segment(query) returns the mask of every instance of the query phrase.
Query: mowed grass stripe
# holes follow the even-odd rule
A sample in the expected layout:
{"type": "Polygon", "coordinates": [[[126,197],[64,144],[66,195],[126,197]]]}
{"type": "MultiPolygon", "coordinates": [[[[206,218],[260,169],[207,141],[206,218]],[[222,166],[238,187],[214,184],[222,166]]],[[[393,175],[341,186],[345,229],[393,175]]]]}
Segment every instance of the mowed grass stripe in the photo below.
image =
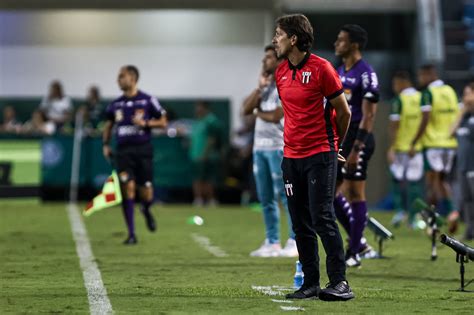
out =
{"type": "Polygon", "coordinates": [[[0,256],[2,260],[0,267],[0,314],[21,313],[58,313],[62,312],[73,313],[88,313],[89,309],[87,298],[87,293],[84,287],[67,217],[64,208],[64,204],[40,204],[37,200],[31,199],[17,201],[0,199],[0,256]]]}

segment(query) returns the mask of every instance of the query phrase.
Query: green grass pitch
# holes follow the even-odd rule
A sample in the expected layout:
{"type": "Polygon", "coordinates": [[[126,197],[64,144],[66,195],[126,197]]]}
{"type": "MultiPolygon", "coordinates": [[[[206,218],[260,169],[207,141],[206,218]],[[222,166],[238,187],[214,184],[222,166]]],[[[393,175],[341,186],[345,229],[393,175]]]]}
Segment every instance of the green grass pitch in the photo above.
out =
{"type": "MultiPolygon", "coordinates": [[[[474,314],[474,294],[449,292],[459,286],[458,271],[454,252],[443,245],[439,245],[439,258],[434,263],[430,261],[430,241],[422,232],[402,228],[394,230],[395,240],[387,242],[385,253],[390,258],[382,260],[364,260],[361,270],[348,270],[348,279],[356,295],[356,299],[348,302],[330,303],[316,300],[288,303],[276,303],[282,296],[269,296],[255,290],[251,286],[275,286],[291,287],[296,259],[282,258],[262,259],[249,257],[249,252],[259,246],[263,239],[262,215],[246,208],[230,207],[196,210],[187,205],[179,206],[154,206],[159,225],[157,233],[149,233],[140,214],[136,212],[138,246],[128,247],[121,244],[126,235],[120,208],[104,210],[84,220],[87,228],[93,251],[113,308],[116,314],[275,314],[293,312],[283,310],[281,306],[303,308],[298,312],[310,314],[428,314],[474,314]],[[215,257],[193,240],[192,234],[209,238],[211,243],[227,253],[228,257],[215,257]],[[200,215],[205,219],[202,227],[185,223],[191,215],[200,215]]],[[[1,200],[0,239],[0,313],[66,313],[85,314],[89,312],[87,295],[64,204],[44,204],[31,200],[1,200]]],[[[387,224],[392,214],[374,212],[373,216],[387,224]]],[[[466,265],[466,279],[474,279],[474,262],[466,265]]],[[[327,281],[322,254],[322,285],[327,281]]],[[[367,239],[373,240],[372,232],[366,231],[367,239]]]]}

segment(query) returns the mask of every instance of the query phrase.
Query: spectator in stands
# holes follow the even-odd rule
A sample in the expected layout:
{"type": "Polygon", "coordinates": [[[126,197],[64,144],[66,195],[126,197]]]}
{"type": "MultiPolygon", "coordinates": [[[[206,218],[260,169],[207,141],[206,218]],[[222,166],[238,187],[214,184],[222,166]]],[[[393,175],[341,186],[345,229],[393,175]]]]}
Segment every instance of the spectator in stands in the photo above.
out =
{"type": "Polygon", "coordinates": [[[88,91],[86,99],[85,104],[81,106],[78,110],[78,112],[82,112],[84,116],[84,125],[86,133],[91,135],[100,132],[104,118],[105,108],[101,101],[99,88],[96,86],[91,86],[88,91]]]}
{"type": "Polygon", "coordinates": [[[49,92],[48,96],[43,99],[40,105],[40,109],[46,116],[47,120],[52,121],[55,125],[57,130],[62,128],[64,124],[70,121],[73,107],[70,98],[64,95],[62,84],[58,81],[53,81],[50,86],[49,92]]]}
{"type": "Polygon", "coordinates": [[[54,122],[46,120],[45,114],[40,110],[35,110],[32,114],[31,119],[24,124],[22,128],[22,133],[33,135],[50,135],[54,134],[56,130],[56,126],[54,122]]]}
{"type": "Polygon", "coordinates": [[[216,115],[211,112],[207,102],[201,101],[196,104],[195,110],[196,120],[192,127],[191,140],[190,156],[193,163],[194,171],[193,191],[194,197],[194,206],[203,206],[206,201],[210,206],[214,206],[218,203],[215,198],[214,185],[216,179],[217,167],[219,159],[219,149],[221,141],[221,124],[216,115]]]}
{"type": "Polygon", "coordinates": [[[21,129],[21,123],[16,120],[16,113],[13,107],[11,106],[5,106],[3,110],[3,121],[0,126],[0,130],[1,132],[10,133],[18,133],[21,129]]]}
{"type": "Polygon", "coordinates": [[[92,125],[94,129],[98,129],[99,123],[103,120],[104,112],[104,107],[101,102],[100,91],[97,86],[91,86],[89,89],[85,105],[87,110],[87,119],[92,125]]]}

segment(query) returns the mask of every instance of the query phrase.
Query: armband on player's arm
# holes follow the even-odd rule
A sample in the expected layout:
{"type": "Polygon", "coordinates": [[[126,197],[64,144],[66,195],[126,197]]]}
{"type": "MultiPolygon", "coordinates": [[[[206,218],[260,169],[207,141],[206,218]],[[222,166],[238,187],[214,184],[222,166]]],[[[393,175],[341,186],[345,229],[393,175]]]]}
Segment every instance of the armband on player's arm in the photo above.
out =
{"type": "Polygon", "coordinates": [[[363,98],[367,100],[372,103],[378,103],[380,96],[378,92],[372,91],[368,91],[364,96],[363,98]]]}

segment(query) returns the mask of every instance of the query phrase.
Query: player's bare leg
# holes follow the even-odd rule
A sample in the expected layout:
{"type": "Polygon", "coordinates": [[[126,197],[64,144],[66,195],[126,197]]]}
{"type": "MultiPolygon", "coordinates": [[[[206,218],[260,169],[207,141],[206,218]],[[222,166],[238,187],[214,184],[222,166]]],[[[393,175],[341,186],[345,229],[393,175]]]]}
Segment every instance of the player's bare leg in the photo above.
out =
{"type": "Polygon", "coordinates": [[[426,174],[427,197],[428,202],[431,204],[436,204],[437,202],[437,186],[436,182],[437,180],[437,176],[436,172],[432,171],[427,171],[426,174]]]}
{"type": "Polygon", "coordinates": [[[193,194],[194,198],[193,205],[198,207],[202,207],[204,204],[204,190],[203,183],[201,180],[197,180],[193,182],[193,194]]]}
{"type": "Polygon", "coordinates": [[[122,201],[124,215],[128,230],[128,236],[124,243],[124,244],[129,245],[136,244],[137,240],[135,235],[134,220],[134,207],[135,193],[136,185],[134,180],[128,180],[126,183],[122,184],[122,191],[124,196],[123,203],[122,201]]]}
{"type": "Polygon", "coordinates": [[[203,183],[203,190],[204,190],[203,194],[205,199],[209,205],[210,206],[216,206],[217,204],[217,202],[215,196],[215,192],[214,187],[212,183],[207,181],[203,183]]]}
{"type": "Polygon", "coordinates": [[[141,210],[143,214],[145,217],[147,226],[149,230],[153,232],[156,231],[156,223],[154,218],[150,210],[154,198],[153,187],[150,182],[146,182],[144,186],[139,187],[140,196],[142,204],[141,210]]]}
{"type": "Polygon", "coordinates": [[[440,173],[439,190],[439,199],[442,210],[447,216],[448,230],[449,234],[454,234],[458,230],[459,224],[460,215],[458,211],[453,208],[452,199],[452,193],[450,184],[446,178],[446,176],[444,173],[440,173]]]}

